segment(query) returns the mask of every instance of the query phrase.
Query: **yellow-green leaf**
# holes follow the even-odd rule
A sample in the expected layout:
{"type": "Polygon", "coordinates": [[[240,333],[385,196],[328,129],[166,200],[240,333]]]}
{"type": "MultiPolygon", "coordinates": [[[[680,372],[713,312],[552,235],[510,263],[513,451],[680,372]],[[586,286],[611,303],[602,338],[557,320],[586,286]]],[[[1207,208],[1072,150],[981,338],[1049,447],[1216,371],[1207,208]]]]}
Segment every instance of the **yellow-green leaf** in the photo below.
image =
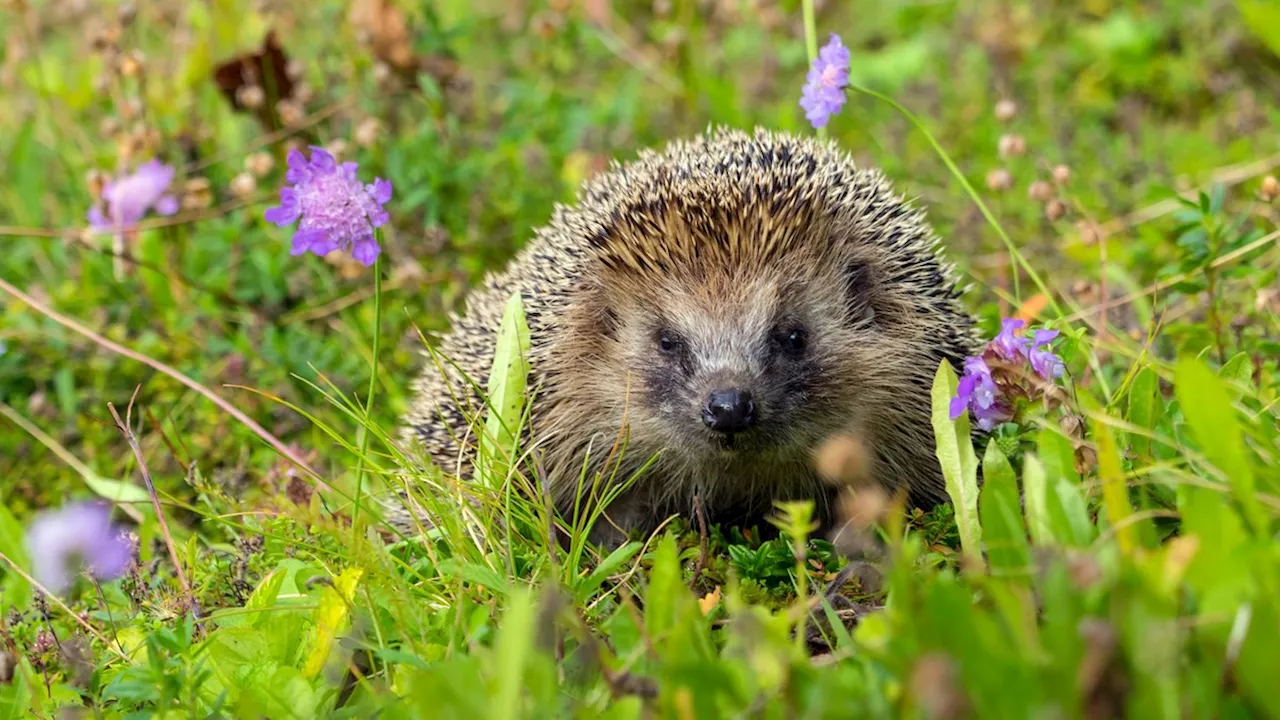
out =
{"type": "Polygon", "coordinates": [[[957,395],[958,380],[949,362],[944,359],[940,364],[933,383],[931,395],[932,410],[931,417],[935,436],[936,452],[944,477],[947,491],[952,500],[963,553],[980,568],[984,565],[981,550],[982,530],[978,514],[977,459],[972,444],[968,415],[964,414],[954,421],[949,418],[951,399],[957,395]]]}

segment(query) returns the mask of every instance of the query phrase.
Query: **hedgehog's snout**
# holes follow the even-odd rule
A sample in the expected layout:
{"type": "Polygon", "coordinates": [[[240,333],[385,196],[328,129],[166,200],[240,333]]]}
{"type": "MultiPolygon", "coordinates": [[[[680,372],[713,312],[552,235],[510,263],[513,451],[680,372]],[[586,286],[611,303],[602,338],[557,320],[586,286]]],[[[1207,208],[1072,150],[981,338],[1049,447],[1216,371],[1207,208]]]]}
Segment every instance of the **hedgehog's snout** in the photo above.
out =
{"type": "Polygon", "coordinates": [[[755,404],[749,391],[733,388],[715,389],[707,396],[702,413],[703,420],[706,426],[716,432],[730,434],[743,431],[751,427],[755,421],[755,404]]]}

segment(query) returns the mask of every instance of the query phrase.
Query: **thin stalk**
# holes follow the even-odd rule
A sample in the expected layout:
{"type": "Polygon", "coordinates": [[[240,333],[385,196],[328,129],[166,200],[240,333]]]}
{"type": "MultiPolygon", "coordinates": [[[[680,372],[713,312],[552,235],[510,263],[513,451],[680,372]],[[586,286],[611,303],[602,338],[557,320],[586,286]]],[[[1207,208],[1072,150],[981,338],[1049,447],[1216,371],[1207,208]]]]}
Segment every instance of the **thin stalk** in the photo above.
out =
{"type": "MultiPolygon", "coordinates": [[[[891,98],[876,91],[851,83],[848,89],[874,98],[887,104],[910,121],[925,138],[981,212],[1003,243],[1010,255],[1029,276],[1040,292],[1044,294],[1058,318],[1064,318],[1064,313],[1040,276],[1030,265],[1001,226],[980,196],[925,125],[911,112],[891,98]]],[[[1020,291],[1018,276],[1015,270],[1013,277],[1015,297],[1020,303],[1022,299],[1020,291]]]]}
{"type": "MultiPolygon", "coordinates": [[[[382,310],[382,289],[381,268],[382,254],[380,253],[374,262],[374,319],[372,349],[372,364],[364,414],[364,424],[361,428],[360,439],[360,451],[357,459],[356,482],[352,520],[353,542],[358,537],[359,531],[358,523],[365,470],[365,457],[367,453],[370,433],[367,424],[372,422],[372,410],[377,386],[379,365],[380,330],[382,310]]],[[[382,239],[377,237],[378,242],[382,239]]]]}
{"type": "MultiPolygon", "coordinates": [[[[812,67],[817,58],[818,53],[815,14],[813,0],[803,0],[802,5],[807,57],[809,62],[809,66],[812,67]]],[[[826,135],[826,127],[817,128],[817,136],[823,139],[826,135]]]]}

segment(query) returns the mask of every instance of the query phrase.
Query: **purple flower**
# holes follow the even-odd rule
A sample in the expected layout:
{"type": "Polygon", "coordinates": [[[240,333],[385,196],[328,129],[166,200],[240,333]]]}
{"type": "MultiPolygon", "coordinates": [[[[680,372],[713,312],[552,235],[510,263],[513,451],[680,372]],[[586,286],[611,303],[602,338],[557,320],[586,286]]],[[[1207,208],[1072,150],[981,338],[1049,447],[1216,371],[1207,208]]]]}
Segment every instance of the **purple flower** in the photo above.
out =
{"type": "Polygon", "coordinates": [[[292,238],[292,255],[299,255],[309,251],[322,256],[339,249],[350,250],[356,260],[367,266],[372,265],[380,252],[373,230],[387,223],[389,216],[382,206],[391,199],[392,187],[391,182],[379,178],[367,185],[361,183],[356,174],[358,164],[351,162],[338,164],[330,153],[319,147],[312,147],[311,160],[307,161],[301,152],[294,150],[288,154],[286,180],[294,186],[282,188],[280,205],[266,210],[265,219],[284,228],[302,218],[292,238]]]}
{"type": "Polygon", "coordinates": [[[1059,331],[1055,330],[1038,329],[1034,331],[1030,347],[1027,353],[1029,361],[1034,371],[1046,380],[1051,380],[1062,375],[1065,369],[1063,361],[1049,349],[1043,349],[1054,339],[1058,336],[1059,331]]]}
{"type": "Polygon", "coordinates": [[[81,502],[66,505],[56,510],[44,512],[33,521],[27,531],[26,540],[32,564],[32,575],[51,592],[62,593],[72,584],[73,574],[79,570],[79,564],[83,563],[90,574],[99,580],[110,580],[125,573],[133,559],[133,545],[124,532],[110,523],[110,506],[104,503],[81,502]]]}
{"type": "Polygon", "coordinates": [[[821,128],[827,125],[831,115],[838,113],[847,100],[845,90],[849,83],[850,54],[837,35],[833,33],[827,45],[820,50],[809,71],[799,104],[805,111],[806,117],[815,128],[821,128]]]}
{"type": "Polygon", "coordinates": [[[135,172],[108,183],[103,187],[102,198],[106,206],[105,214],[101,205],[96,204],[88,210],[87,219],[93,229],[121,231],[134,227],[151,208],[160,215],[171,215],[178,210],[177,197],[166,193],[174,177],[174,168],[154,159],[139,166],[135,172]]]}
{"type": "Polygon", "coordinates": [[[949,415],[952,420],[959,418],[967,409],[971,411],[982,430],[990,431],[997,422],[1007,419],[1007,412],[997,401],[998,388],[985,361],[980,357],[969,357],[964,360],[964,374],[959,381],[957,396],[951,400],[949,415]]]}
{"type": "Polygon", "coordinates": [[[1014,334],[1026,324],[1023,320],[1014,318],[1002,319],[1002,329],[992,341],[989,346],[1001,357],[1007,360],[1013,360],[1026,353],[1026,339],[1014,334]]]}

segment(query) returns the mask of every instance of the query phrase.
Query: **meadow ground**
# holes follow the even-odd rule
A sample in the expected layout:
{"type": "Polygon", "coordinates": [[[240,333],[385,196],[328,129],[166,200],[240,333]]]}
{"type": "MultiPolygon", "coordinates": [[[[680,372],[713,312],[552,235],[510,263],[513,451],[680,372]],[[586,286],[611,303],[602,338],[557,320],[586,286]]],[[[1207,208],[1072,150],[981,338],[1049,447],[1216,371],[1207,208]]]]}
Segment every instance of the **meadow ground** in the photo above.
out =
{"type": "Polygon", "coordinates": [[[816,3],[816,42],[838,32],[851,51],[851,81],[912,111],[924,130],[881,98],[854,91],[826,134],[922,205],[971,288],[965,298],[990,337],[1010,315],[1056,330],[1066,373],[1048,396],[970,449],[966,418],[948,419],[946,375],[934,400],[941,460],[957,503],[926,514],[864,500],[858,543],[808,538],[804,508],[780,508],[781,536],[673,522],[665,535],[600,556],[575,536],[562,550],[541,507],[498,482],[464,523],[453,485],[406,462],[393,438],[425,345],[484,271],[501,265],[587,176],[639,149],[719,125],[813,133],[798,103],[810,58],[802,3],[761,0],[335,2],[6,0],[0,9],[0,577],[0,716],[383,717],[1280,717],[1280,461],[1279,188],[1280,6],[1270,0],[816,3]],[[291,256],[290,233],[263,219],[285,181],[285,152],[318,144],[394,186],[376,270],[343,254],[291,256]],[[100,584],[83,576],[46,595],[31,574],[59,541],[37,531],[39,511],[90,498],[110,499],[114,521],[133,532],[140,558],[100,584]],[[122,178],[154,157],[176,169],[166,197],[125,234],[86,230],[122,178]],[[403,480],[406,465],[440,527],[421,538],[390,533],[368,498],[403,480]],[[970,193],[929,140],[931,133],[972,189],[970,193]]]}

